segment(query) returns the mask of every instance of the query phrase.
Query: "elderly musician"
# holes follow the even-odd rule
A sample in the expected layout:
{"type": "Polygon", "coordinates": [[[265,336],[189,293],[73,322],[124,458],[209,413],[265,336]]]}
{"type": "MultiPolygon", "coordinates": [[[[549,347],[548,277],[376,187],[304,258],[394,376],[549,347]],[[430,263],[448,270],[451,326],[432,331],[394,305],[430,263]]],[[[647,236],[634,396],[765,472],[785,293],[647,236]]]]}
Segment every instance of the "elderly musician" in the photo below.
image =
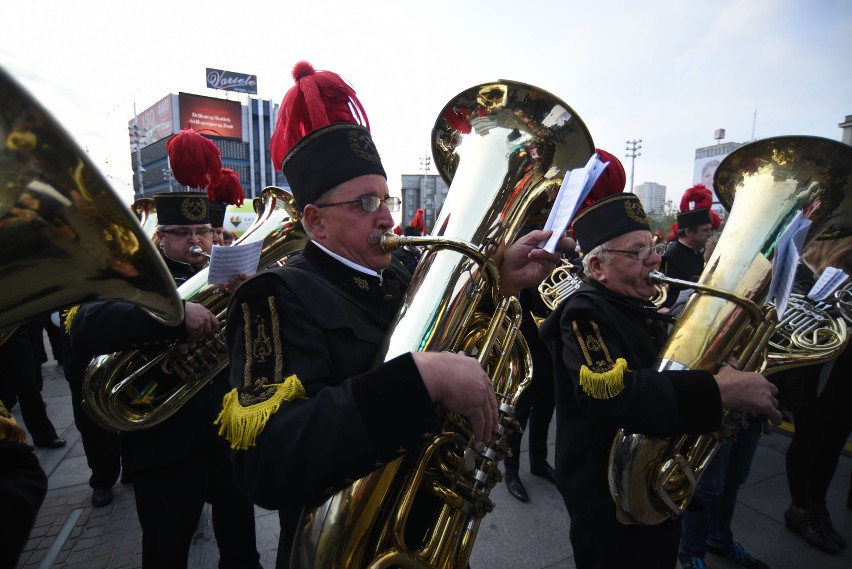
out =
{"type": "Polygon", "coordinates": [[[657,525],[621,525],[607,483],[609,451],[618,428],[660,437],[685,433],[706,433],[719,430],[723,407],[765,413],[777,425],[781,419],[775,398],[776,389],[759,374],[741,372],[726,364],[715,376],[707,371],[656,371],[652,366],[665,341],[667,317],[658,314],[655,306],[648,300],[656,290],[648,281],[649,272],[658,268],[661,258],[653,244],[653,237],[641,203],[634,194],[618,193],[597,201],[579,213],[571,225],[581,248],[586,252],[583,263],[588,282],[551,314],[542,327],[541,336],[550,345],[554,360],[557,419],[556,469],[558,486],[571,518],[570,537],[578,569],[625,567],[670,569],[676,567],[680,526],[679,520],[668,520],[657,525]]]}
{"type": "MultiPolygon", "coordinates": [[[[132,482],[137,512],[142,530],[142,562],[145,569],[183,568],[187,566],[190,546],[205,503],[212,504],[212,521],[220,556],[219,567],[239,569],[260,567],[257,549],[253,506],[237,489],[224,446],[213,424],[228,386],[227,367],[163,422],[143,430],[121,432],[121,450],[125,475],[132,482]]],[[[188,343],[190,351],[194,342],[218,329],[219,323],[215,315],[202,304],[186,300],[184,323],[173,328],[159,323],[140,307],[122,302],[105,302],[83,305],[67,319],[72,351],[80,366],[75,366],[80,374],[85,373],[85,364],[95,355],[159,344],[165,348],[174,342],[188,343]]],[[[159,247],[176,284],[180,285],[206,266],[208,257],[194,253],[196,247],[209,254],[213,240],[205,192],[177,192],[155,195],[159,226],[159,247]]],[[[164,371],[159,375],[154,371],[147,397],[156,401],[161,389],[181,379],[164,371]]]]}
{"type": "MultiPolygon", "coordinates": [[[[475,358],[459,353],[409,352],[378,365],[373,361],[408,288],[408,273],[391,264],[392,256],[380,247],[380,237],[396,225],[390,213],[399,209],[401,199],[390,196],[385,171],[367,128],[346,117],[348,106],[363,111],[351,88],[332,72],[316,72],[304,61],[293,70],[297,83],[285,97],[273,138],[273,159],[288,178],[310,240],[301,255],[292,257],[283,266],[252,277],[237,290],[229,306],[227,328],[234,391],[226,401],[221,420],[223,433],[232,444],[238,484],[256,504],[279,511],[281,529],[277,568],[287,567],[301,509],[316,506],[338,489],[420,444],[425,434],[440,428],[434,403],[468,418],[477,440],[490,441],[498,423],[497,401],[489,378],[475,358]],[[331,124],[311,124],[299,109],[333,106],[335,101],[343,104],[327,112],[331,124]]],[[[534,230],[508,248],[501,264],[501,292],[511,295],[542,280],[554,268],[559,257],[536,247],[551,232],[534,230]]],[[[567,237],[561,245],[573,245],[567,237]]]]}

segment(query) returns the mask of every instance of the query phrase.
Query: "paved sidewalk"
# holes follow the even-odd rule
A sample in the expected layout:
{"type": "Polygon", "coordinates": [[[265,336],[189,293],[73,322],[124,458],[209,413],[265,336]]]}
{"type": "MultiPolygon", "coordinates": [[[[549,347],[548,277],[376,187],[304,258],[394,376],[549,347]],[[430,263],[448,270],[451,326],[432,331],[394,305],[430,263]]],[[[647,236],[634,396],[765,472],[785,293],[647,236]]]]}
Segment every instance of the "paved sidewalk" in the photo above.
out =
{"type": "MultiPolygon", "coordinates": [[[[119,483],[114,487],[115,501],[105,508],[93,508],[90,501],[89,474],[79,435],[74,425],[67,382],[55,362],[50,361],[43,366],[44,385],[43,394],[51,420],[68,445],[60,449],[37,449],[37,454],[49,478],[49,490],[27,547],[19,562],[19,569],[117,569],[141,567],[141,533],[135,511],[132,487],[119,483]]],[[[551,484],[529,474],[525,438],[521,460],[521,475],[530,495],[530,503],[520,503],[508,495],[502,483],[491,492],[497,508],[483,520],[470,566],[479,569],[571,569],[575,567],[568,538],[568,519],[561,498],[551,484]]],[[[846,549],[837,556],[830,556],[812,548],[784,527],[783,512],[789,502],[785,473],[784,454],[790,439],[786,433],[775,431],[761,440],[749,480],[741,491],[734,526],[736,536],[750,551],[776,569],[824,568],[831,569],[852,569],[852,549],[846,549]]],[[[829,508],[837,530],[852,542],[852,512],[844,508],[852,470],[852,458],[843,455],[829,493],[829,508]]],[[[218,556],[208,508],[204,510],[190,553],[189,568],[217,568],[218,556]]],[[[258,547],[264,568],[273,569],[277,547],[278,519],[274,512],[256,508],[258,547]]],[[[722,561],[708,557],[708,566],[712,569],[732,567],[722,561]]],[[[13,411],[20,422],[18,407],[13,411]]]]}

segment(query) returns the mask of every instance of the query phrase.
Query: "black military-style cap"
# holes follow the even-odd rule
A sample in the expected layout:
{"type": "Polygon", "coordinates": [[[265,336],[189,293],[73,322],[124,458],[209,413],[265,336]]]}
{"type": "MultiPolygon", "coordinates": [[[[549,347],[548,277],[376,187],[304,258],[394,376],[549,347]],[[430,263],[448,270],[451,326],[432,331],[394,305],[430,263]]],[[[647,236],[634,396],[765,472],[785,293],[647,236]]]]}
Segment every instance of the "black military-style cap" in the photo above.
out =
{"type": "Polygon", "coordinates": [[[171,193],[154,194],[154,197],[159,225],[194,225],[210,223],[207,194],[203,192],[177,192],[171,193]]]}
{"type": "Polygon", "coordinates": [[[575,218],[572,224],[572,230],[582,250],[586,253],[605,242],[621,235],[637,230],[650,230],[648,219],[640,200],[634,193],[617,193],[601,199],[581,211],[575,218]]]}

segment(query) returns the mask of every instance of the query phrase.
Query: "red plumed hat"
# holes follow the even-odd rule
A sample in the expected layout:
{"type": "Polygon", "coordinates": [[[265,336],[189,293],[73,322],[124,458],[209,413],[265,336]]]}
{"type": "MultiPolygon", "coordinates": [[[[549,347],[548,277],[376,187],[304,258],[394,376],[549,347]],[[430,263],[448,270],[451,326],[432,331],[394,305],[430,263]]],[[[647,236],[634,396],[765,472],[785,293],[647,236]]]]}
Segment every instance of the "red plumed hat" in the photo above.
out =
{"type": "Polygon", "coordinates": [[[302,139],[306,134],[334,123],[347,122],[358,124],[369,130],[369,123],[364,108],[356,96],[354,89],[336,73],[329,71],[316,71],[311,64],[305,61],[300,61],[294,66],[292,74],[296,84],[285,95],[280,107],[275,129],[270,141],[270,151],[275,170],[281,170],[282,161],[292,147],[302,139]]]}
{"type": "Polygon", "coordinates": [[[211,141],[194,130],[188,125],[186,129],[182,130],[168,141],[166,146],[170,161],[170,165],[176,179],[181,185],[206,190],[211,184],[215,185],[220,182],[222,169],[221,154],[217,146],[211,141]]]}
{"type": "Polygon", "coordinates": [[[226,168],[222,168],[221,173],[221,181],[217,184],[212,184],[207,188],[208,197],[211,201],[240,206],[244,203],[244,193],[239,176],[234,170],[226,168]]]}
{"type": "Polygon", "coordinates": [[[703,184],[699,183],[685,191],[681,199],[680,206],[681,214],[687,214],[678,216],[677,227],[692,227],[709,222],[714,230],[719,228],[721,221],[720,216],[712,209],[713,201],[712,191],[703,184]],[[698,214],[697,210],[707,210],[707,220],[703,219],[703,214],[698,214]],[[696,214],[690,214],[686,212],[696,212],[696,214]]]}

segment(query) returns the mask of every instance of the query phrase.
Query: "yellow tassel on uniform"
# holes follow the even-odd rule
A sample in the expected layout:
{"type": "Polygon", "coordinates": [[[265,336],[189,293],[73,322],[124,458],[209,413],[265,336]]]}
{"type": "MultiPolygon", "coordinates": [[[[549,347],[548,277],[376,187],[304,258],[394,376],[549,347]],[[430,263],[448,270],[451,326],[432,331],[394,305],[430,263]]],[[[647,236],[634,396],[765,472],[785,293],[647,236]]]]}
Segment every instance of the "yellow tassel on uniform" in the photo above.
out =
{"type": "Polygon", "coordinates": [[[27,438],[26,433],[22,427],[18,425],[14,418],[4,405],[0,400],[0,440],[6,440],[19,443],[27,443],[27,438]]]}
{"type": "Polygon", "coordinates": [[[256,437],[261,433],[272,414],[278,411],[282,403],[307,398],[303,385],[296,375],[291,375],[279,384],[268,384],[265,388],[275,388],[273,395],[264,401],[245,407],[240,404],[238,390],[234,389],[224,396],[223,403],[223,409],[213,424],[220,425],[219,435],[224,437],[230,444],[231,448],[235,450],[246,450],[256,445],[256,437]]]}
{"type": "Polygon", "coordinates": [[[586,394],[595,399],[609,399],[614,397],[621,393],[624,389],[624,384],[623,377],[628,368],[626,360],[622,358],[618,358],[612,368],[604,372],[594,372],[584,364],[580,370],[580,385],[586,394]]]}
{"type": "Polygon", "coordinates": [[[79,306],[75,306],[63,312],[62,315],[64,318],[64,327],[66,334],[70,334],[73,320],[77,313],[79,306]]]}

